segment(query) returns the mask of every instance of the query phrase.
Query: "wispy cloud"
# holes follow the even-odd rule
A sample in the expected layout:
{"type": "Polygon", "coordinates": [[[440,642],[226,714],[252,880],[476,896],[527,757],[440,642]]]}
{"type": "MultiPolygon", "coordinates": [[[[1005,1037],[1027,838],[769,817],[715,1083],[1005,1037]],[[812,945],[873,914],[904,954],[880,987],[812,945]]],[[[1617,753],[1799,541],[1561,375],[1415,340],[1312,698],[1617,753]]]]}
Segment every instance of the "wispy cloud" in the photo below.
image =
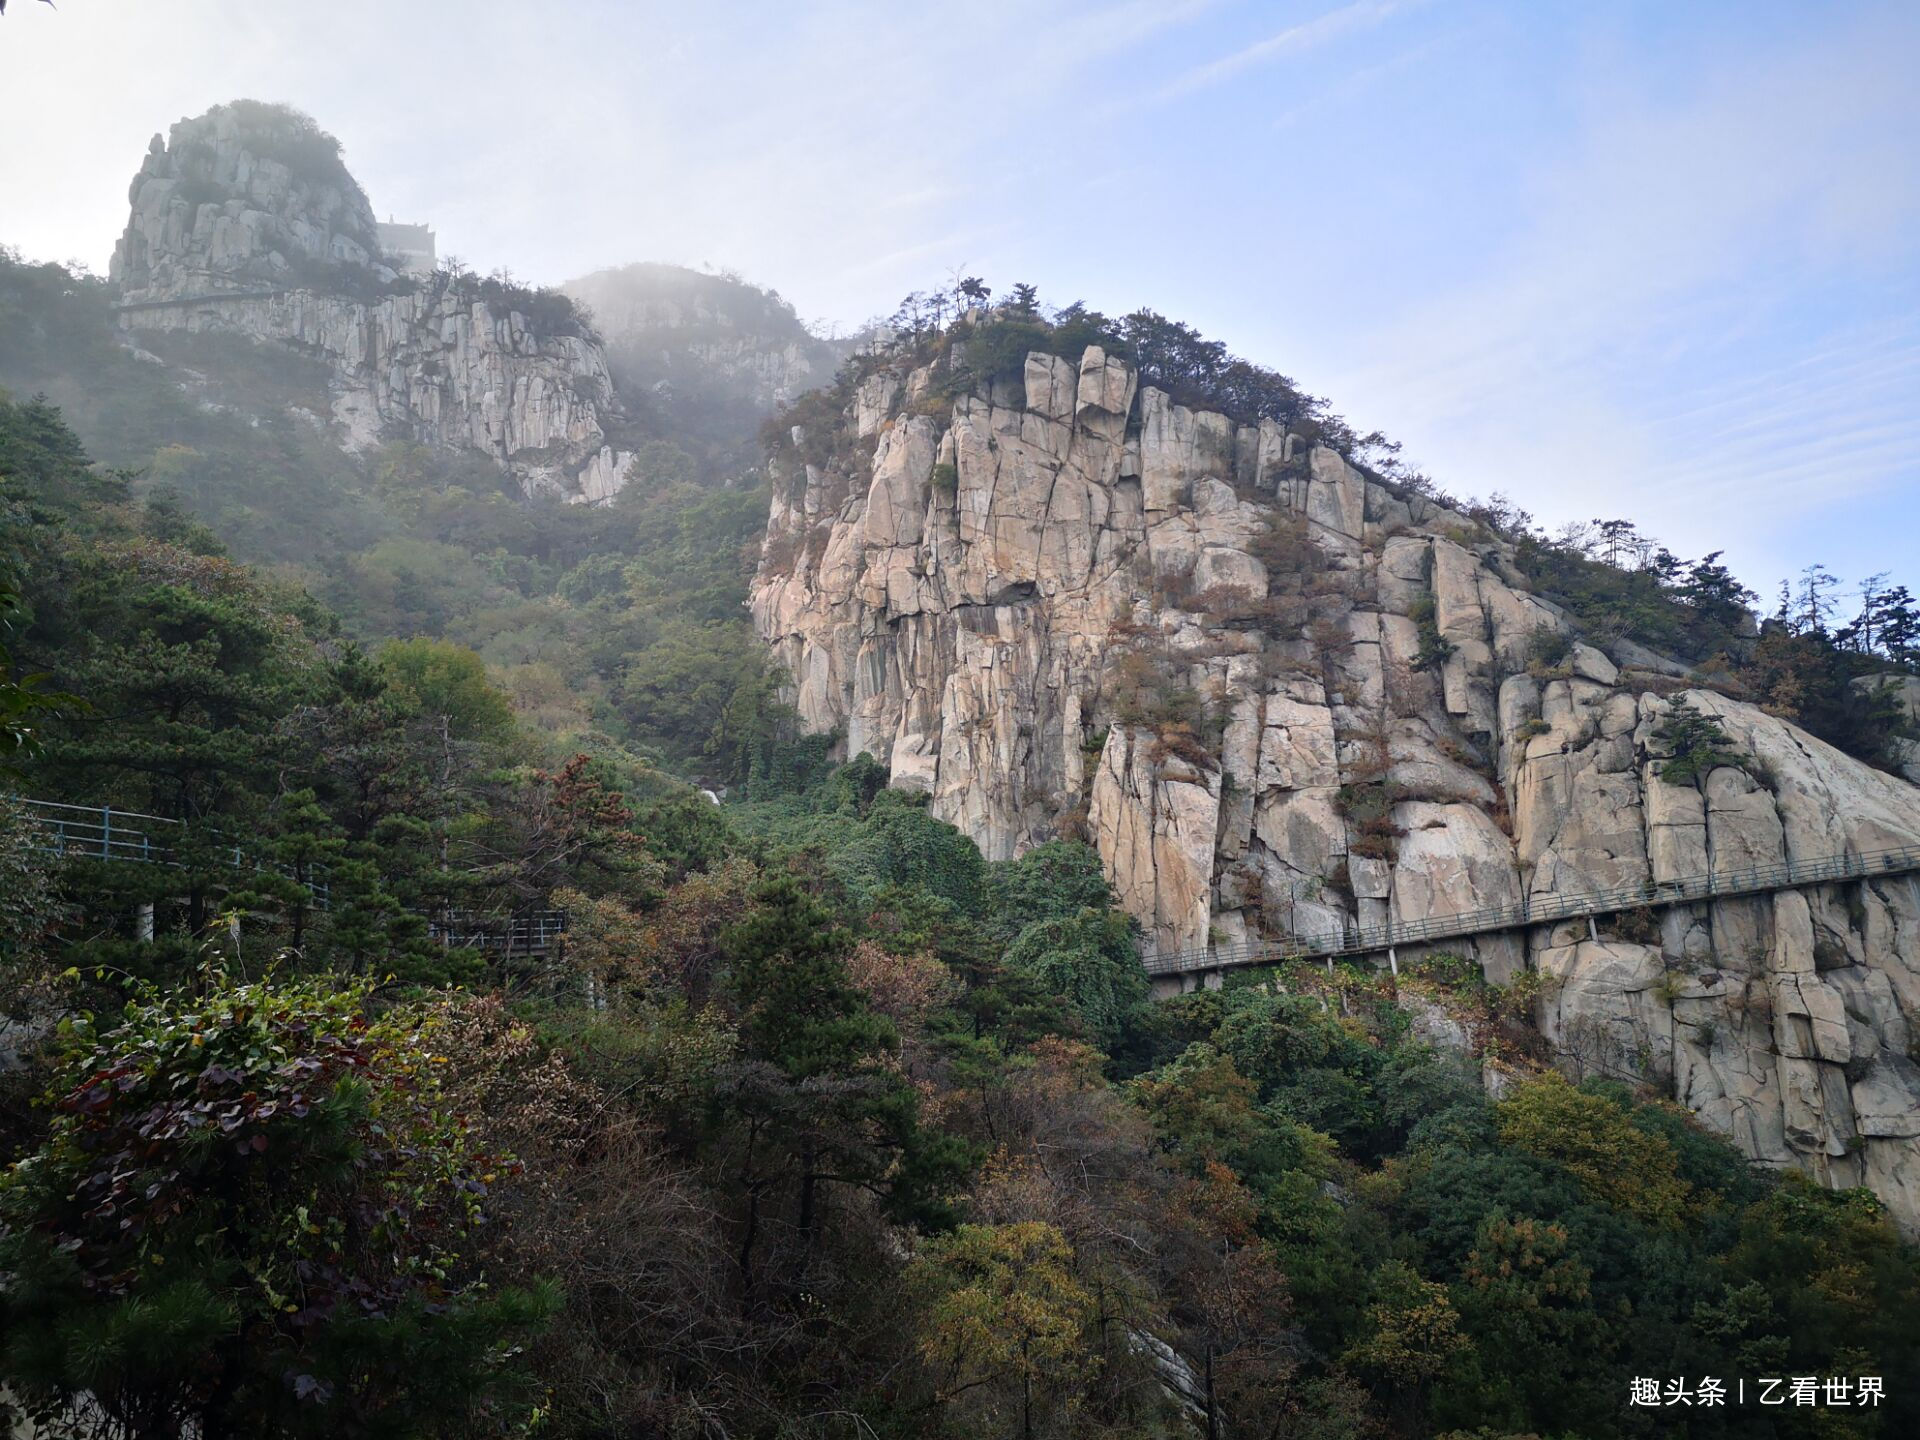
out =
{"type": "Polygon", "coordinates": [[[1276,115],[1270,124],[1275,131],[1293,130],[1324,112],[1352,102],[1375,91],[1382,81],[1427,62],[1435,55],[1460,43],[1460,34],[1446,33],[1426,40],[1378,62],[1350,70],[1324,90],[1276,115]]]}
{"type": "Polygon", "coordinates": [[[1554,520],[1608,510],[1665,516],[1676,543],[1742,549],[1760,572],[1780,567],[1795,515],[1920,479],[1920,408],[1912,404],[1920,362],[1920,285],[1902,282],[1920,215],[1920,178],[1911,166],[1920,120],[1906,68],[1920,25],[1886,11],[1783,48],[1727,52],[1683,94],[1649,95],[1618,73],[1590,77],[1580,141],[1551,154],[1522,211],[1529,220],[1468,279],[1354,335],[1346,373],[1329,382],[1351,411],[1400,434],[1419,457],[1463,489],[1502,488],[1554,520]]]}
{"type": "Polygon", "coordinates": [[[1306,54],[1348,34],[1375,27],[1397,13],[1415,7],[1426,0],[1357,0],[1349,4],[1289,27],[1220,58],[1192,68],[1178,76],[1156,93],[1155,100],[1167,100],[1217,85],[1253,68],[1283,58],[1306,54]]]}

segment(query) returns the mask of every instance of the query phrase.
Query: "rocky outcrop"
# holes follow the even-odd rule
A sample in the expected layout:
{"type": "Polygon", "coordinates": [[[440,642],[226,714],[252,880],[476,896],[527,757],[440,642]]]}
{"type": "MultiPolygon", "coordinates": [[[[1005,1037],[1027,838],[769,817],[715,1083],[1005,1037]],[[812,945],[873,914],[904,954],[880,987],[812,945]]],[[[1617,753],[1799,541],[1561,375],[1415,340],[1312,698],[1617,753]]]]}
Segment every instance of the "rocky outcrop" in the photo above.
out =
{"type": "MultiPolygon", "coordinates": [[[[774,457],[775,495],[752,607],[810,728],[839,730],[998,858],[1067,832],[1088,837],[1150,946],[1163,951],[1517,905],[1523,897],[1602,889],[1653,895],[1669,879],[1920,844],[1920,789],[1845,756],[1784,722],[1688,682],[1683,669],[1634,649],[1538,640],[1570,631],[1557,609],[1525,589],[1505,543],[1462,515],[1383,483],[1271,421],[1249,424],[1180,405],[1095,347],[1076,357],[1029,354],[1021,374],[945,399],[935,370],[880,364],[856,387],[836,434],[798,432],[774,457]],[[1682,786],[1663,780],[1662,724],[1682,700],[1716,717],[1742,760],[1682,786]]],[[[1539,926],[1461,942],[1495,983],[1538,972],[1540,1029],[1567,1066],[1665,1088],[1761,1162],[1802,1167],[1834,1185],[1871,1184],[1911,1226],[1920,1222],[1920,1086],[1908,1020],[1920,1003],[1920,879],[1905,874],[1539,926]]]]}
{"type": "Polygon", "coordinates": [[[167,141],[156,135],[129,191],[131,215],[110,263],[110,277],[128,297],[149,301],[310,281],[337,266],[372,268],[381,262],[376,223],[366,196],[339,159],[338,145],[304,117],[282,108],[242,100],[175,124],[167,141]]]}
{"type": "Polygon", "coordinates": [[[480,451],[510,471],[529,494],[550,490],[583,500],[603,500],[621,486],[631,460],[616,440],[619,412],[605,354],[597,339],[547,307],[517,305],[514,290],[448,274],[404,277],[379,254],[376,222],[364,194],[339,160],[337,143],[293,111],[238,101],[176,124],[166,142],[156,135],[130,190],[131,214],[111,265],[126,331],[224,332],[318,357],[329,364],[332,411],[344,445],[363,450],[395,432],[443,449],[480,451]]]}

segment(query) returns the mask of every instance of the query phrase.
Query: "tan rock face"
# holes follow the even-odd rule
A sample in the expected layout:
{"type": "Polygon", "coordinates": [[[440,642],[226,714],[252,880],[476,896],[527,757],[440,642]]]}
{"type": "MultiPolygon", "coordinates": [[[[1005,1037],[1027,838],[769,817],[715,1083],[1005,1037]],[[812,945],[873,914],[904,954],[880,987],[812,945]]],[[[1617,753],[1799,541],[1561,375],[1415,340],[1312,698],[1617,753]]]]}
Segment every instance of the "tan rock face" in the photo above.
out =
{"type": "Polygon", "coordinates": [[[1091,827],[1102,855],[1106,857],[1123,904],[1136,914],[1157,945],[1170,949],[1207,943],[1215,836],[1219,804],[1219,778],[1180,763],[1168,764],[1155,757],[1150,738],[1116,726],[1108,735],[1092,794],[1091,827]]]}
{"type": "Polygon", "coordinates": [[[512,473],[529,495],[552,490],[583,501],[605,500],[623,484],[632,457],[614,447],[607,428],[618,407],[600,343],[575,336],[544,335],[519,311],[494,309],[439,280],[387,294],[396,273],[380,261],[373,215],[363,192],[344,170],[303,175],[254,151],[259,144],[232,106],[174,125],[169,144],[156,139],[131,188],[131,213],[110,272],[126,303],[120,322],[127,331],[219,332],[295,349],[328,362],[334,417],[350,450],[376,445],[391,426],[436,449],[484,453],[512,473]]]}
{"type": "MultiPolygon", "coordinates": [[[[1557,672],[1526,672],[1537,631],[1567,628],[1555,608],[1514,585],[1510,554],[1466,519],[1372,481],[1340,456],[1283,431],[1181,406],[1096,349],[1078,358],[1031,354],[1016,377],[934,408],[925,372],[873,374],[849,407],[850,451],[824,467],[777,455],[768,547],[751,599],[758,627],[790,671],[800,712],[815,729],[839,728],[998,858],[1067,832],[1092,842],[1151,949],[1173,950],[1519,905],[1523,897],[1602,889],[1649,895],[1660,882],[1920,842],[1920,789],[1847,758],[1783,722],[1709,692],[1687,693],[1753,761],[1684,786],[1661,781],[1657,730],[1672,701],[1634,688],[1648,657],[1575,644],[1557,672]],[[1427,635],[1444,642],[1445,660],[1421,669],[1427,635]],[[1304,549],[1265,544],[1267,535],[1303,535],[1304,549]]],[[[1910,1224],[1920,1223],[1920,1087],[1908,1019],[1920,1005],[1920,881],[1908,876],[1625,914],[1462,943],[1497,983],[1540,972],[1539,1025],[1568,1068],[1663,1086],[1761,1162],[1798,1165],[1834,1184],[1872,1184],[1910,1224]]]]}

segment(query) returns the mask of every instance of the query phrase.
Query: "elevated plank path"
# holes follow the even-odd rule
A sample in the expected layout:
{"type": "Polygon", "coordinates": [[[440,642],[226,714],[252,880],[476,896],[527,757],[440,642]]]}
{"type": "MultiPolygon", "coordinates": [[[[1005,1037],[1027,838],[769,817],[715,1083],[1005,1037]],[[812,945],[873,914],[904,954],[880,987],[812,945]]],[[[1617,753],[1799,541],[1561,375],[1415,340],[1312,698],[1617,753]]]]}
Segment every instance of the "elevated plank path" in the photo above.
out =
{"type": "Polygon", "coordinates": [[[1287,936],[1240,945],[1191,949],[1150,956],[1143,962],[1150,975],[1170,977],[1204,974],[1289,960],[1390,955],[1399,947],[1469,939],[1567,920],[1794,889],[1809,885],[1899,876],[1920,871],[1920,845],[1864,852],[1854,852],[1733,871],[1717,871],[1612,891],[1566,891],[1525,898],[1519,905],[1470,911],[1381,926],[1348,925],[1322,934],[1287,936]]]}

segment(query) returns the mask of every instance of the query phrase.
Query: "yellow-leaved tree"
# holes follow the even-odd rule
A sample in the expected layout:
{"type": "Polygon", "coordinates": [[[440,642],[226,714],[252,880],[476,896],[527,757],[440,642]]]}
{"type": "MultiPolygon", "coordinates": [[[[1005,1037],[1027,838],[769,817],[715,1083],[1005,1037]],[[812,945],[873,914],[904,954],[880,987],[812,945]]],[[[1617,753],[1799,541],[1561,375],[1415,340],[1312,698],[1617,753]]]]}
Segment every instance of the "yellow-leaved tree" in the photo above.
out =
{"type": "Polygon", "coordinates": [[[1444,1285],[1425,1280],[1403,1261],[1393,1260],[1382,1265],[1373,1275],[1375,1302],[1367,1309],[1371,1332],[1352,1346],[1344,1357],[1349,1365],[1400,1391],[1416,1393],[1443,1373],[1453,1356],[1471,1343],[1459,1330],[1459,1316],[1444,1285]]]}
{"type": "Polygon", "coordinates": [[[930,1244],[913,1265],[911,1281],[927,1300],[920,1350],[938,1377],[938,1402],[949,1407],[964,1396],[981,1423],[980,1434],[1000,1433],[1015,1413],[1023,1440],[1045,1431],[1050,1416],[1073,1409],[1080,1387],[1099,1367],[1088,1341],[1094,1317],[1094,1299],[1073,1273],[1074,1250],[1063,1234],[1049,1223],[1022,1222],[998,1225],[964,1225],[930,1244]]]}
{"type": "Polygon", "coordinates": [[[1684,1221],[1692,1189],[1679,1174],[1676,1153],[1666,1136],[1639,1128],[1625,1110],[1603,1096],[1578,1089],[1556,1072],[1549,1072],[1515,1090],[1498,1105],[1500,1137],[1505,1144],[1564,1166],[1594,1198],[1650,1225],[1676,1228],[1684,1221]]]}

